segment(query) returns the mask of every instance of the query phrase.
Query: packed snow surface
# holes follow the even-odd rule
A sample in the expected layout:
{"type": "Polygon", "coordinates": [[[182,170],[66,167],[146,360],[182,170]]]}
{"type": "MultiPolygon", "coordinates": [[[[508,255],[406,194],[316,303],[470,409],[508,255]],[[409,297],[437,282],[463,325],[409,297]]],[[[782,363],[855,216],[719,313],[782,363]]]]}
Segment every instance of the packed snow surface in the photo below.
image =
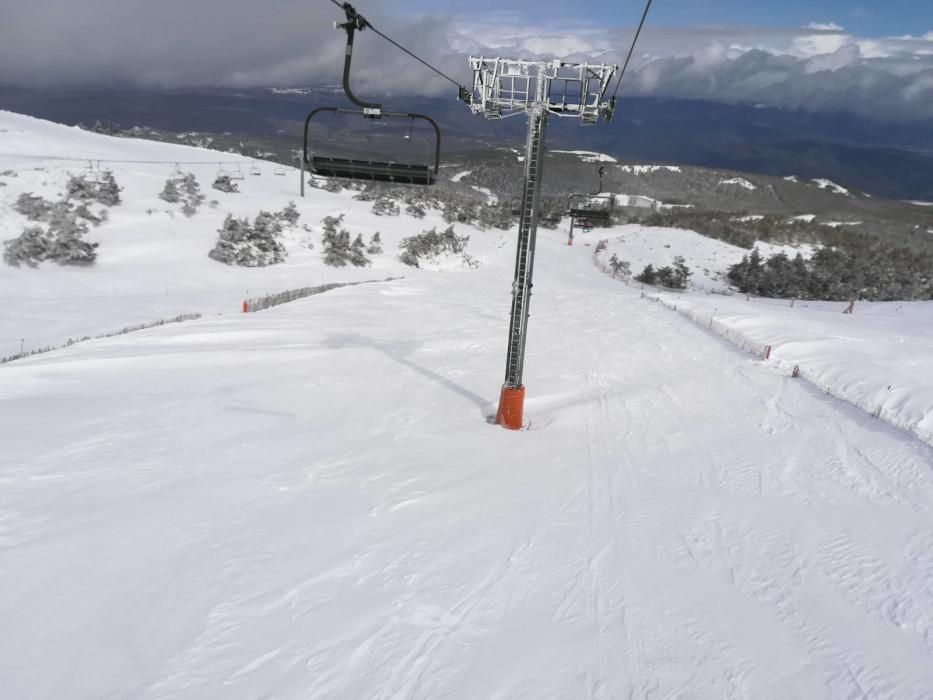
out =
{"type": "Polygon", "coordinates": [[[646,164],[641,165],[622,165],[620,167],[623,172],[637,174],[649,174],[661,171],[680,173],[682,169],[678,166],[656,165],[646,164]]]}
{"type": "Polygon", "coordinates": [[[751,191],[757,190],[757,186],[746,179],[741,177],[735,177],[733,178],[720,180],[720,185],[735,185],[751,191]]]}
{"type": "Polygon", "coordinates": [[[827,179],[819,178],[812,180],[820,189],[828,189],[837,194],[849,194],[849,190],[827,179]]]}
{"type": "MultiPolygon", "coordinates": [[[[606,231],[600,231],[595,234],[607,240],[606,252],[598,259],[604,266],[612,255],[630,263],[632,275],[638,275],[648,263],[657,268],[672,265],[675,257],[682,256],[693,274],[689,285],[697,291],[725,291],[729,286],[726,276],[729,267],[741,261],[751,251],[740,247],[701,235],[691,230],[645,226],[629,224],[614,228],[606,238],[606,231]]],[[[810,258],[816,248],[810,245],[784,246],[759,241],[754,244],[764,259],[781,252],[793,257],[799,252],[805,257],[810,258]]]]}
{"type": "Polygon", "coordinates": [[[459,182],[473,171],[468,169],[468,170],[459,171],[449,179],[453,182],[459,182]]]}
{"type": "MultiPolygon", "coordinates": [[[[414,271],[403,280],[344,288],[258,313],[228,314],[87,343],[0,366],[0,622],[0,695],[12,698],[378,698],[857,697],[928,698],[933,678],[933,448],[733,348],[596,269],[590,233],[567,247],[565,231],[540,231],[525,374],[527,431],[512,433],[490,425],[501,378],[514,249],[471,230],[487,261],[478,270],[414,271]]],[[[56,282],[55,267],[26,271],[74,293],[102,274],[117,293],[93,297],[120,313],[136,279],[147,290],[147,268],[166,269],[166,255],[194,232],[176,217],[121,248],[122,262],[101,260],[82,277],[56,282]]],[[[169,146],[102,138],[42,124],[48,135],[87,153],[107,150],[162,161],[169,146]]],[[[303,216],[338,209],[354,229],[370,225],[368,204],[316,191],[303,216]]],[[[916,324],[904,324],[898,361],[930,377],[916,324]]],[[[144,199],[166,176],[157,165],[125,172],[126,196],[144,199]]],[[[22,303],[41,318],[103,313],[26,296],[22,303]]],[[[221,283],[200,266],[184,272],[185,283],[207,291],[221,283]]],[[[253,202],[277,210],[292,194],[270,184],[253,202]]],[[[880,321],[858,307],[845,334],[857,337],[880,321]]],[[[814,320],[811,332],[839,344],[838,327],[814,320]]],[[[383,228],[394,236],[425,224],[401,217],[383,228]]],[[[200,242],[177,253],[177,266],[206,255],[200,242]]],[[[310,278],[321,264],[309,256],[303,274],[310,278]]]]}
{"type": "Polygon", "coordinates": [[[551,150],[550,153],[559,153],[576,155],[581,156],[581,160],[585,162],[597,162],[618,163],[617,159],[609,155],[597,152],[576,150],[551,150]]]}
{"type": "MultiPolygon", "coordinates": [[[[90,158],[113,171],[124,201],[108,211],[109,221],[89,231],[88,239],[99,243],[97,263],[89,269],[43,263],[39,269],[9,267],[0,260],[0,295],[11,301],[0,306],[0,357],[51,345],[61,345],[70,338],[109,333],[128,326],[189,313],[238,313],[245,298],[338,281],[356,281],[418,273],[397,260],[399,240],[429,228],[447,229],[439,211],[429,211],[424,220],[393,216],[376,216],[369,203],[352,201],[350,192],[337,194],[309,188],[303,200],[298,194],[298,172],[290,168],[286,177],[274,176],[272,164],[263,164],[261,176],[249,176],[247,161],[234,155],[170,144],[107,137],[0,111],[0,172],[13,171],[17,177],[0,177],[8,185],[0,188],[0,241],[16,237],[30,222],[11,208],[22,191],[57,200],[64,191],[69,175],[84,173],[82,161],[48,159],[48,154],[70,153],[90,158]],[[253,219],[260,210],[277,211],[294,200],[301,215],[298,228],[285,231],[283,242],[289,254],[284,264],[260,268],[229,267],[206,257],[217,240],[217,231],[227,214],[253,219]],[[370,268],[332,268],[321,264],[322,218],[354,212],[343,224],[353,235],[362,234],[366,242],[379,231],[386,253],[374,256],[370,268]],[[182,171],[195,173],[207,200],[217,199],[215,208],[205,202],[195,216],[186,219],[178,207],[157,197],[179,161],[182,171]],[[241,192],[228,194],[210,188],[219,170],[218,160],[229,170],[239,164],[246,178],[235,181],[241,192]]],[[[473,234],[469,253],[480,260],[504,242],[502,232],[462,231],[473,234]]]]}
{"type": "Polygon", "coordinates": [[[848,303],[748,298],[743,295],[726,296],[676,295],[676,302],[679,309],[700,311],[703,316],[728,326],[752,341],[772,346],[771,359],[779,368],[790,369],[797,364],[822,388],[830,389],[871,413],[882,416],[933,444],[933,326],[929,322],[933,305],[929,302],[857,302],[852,314],[845,314],[848,303]]]}

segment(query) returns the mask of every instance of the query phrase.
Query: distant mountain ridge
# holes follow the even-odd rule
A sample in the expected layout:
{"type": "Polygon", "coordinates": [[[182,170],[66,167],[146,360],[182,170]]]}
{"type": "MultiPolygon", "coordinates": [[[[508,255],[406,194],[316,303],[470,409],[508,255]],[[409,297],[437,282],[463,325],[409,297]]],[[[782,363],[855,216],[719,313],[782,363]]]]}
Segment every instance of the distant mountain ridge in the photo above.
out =
{"type": "MultiPolygon", "coordinates": [[[[609,124],[586,129],[554,118],[549,135],[550,147],[597,150],[628,160],[679,163],[773,175],[796,175],[805,179],[824,178],[892,199],[933,200],[933,122],[885,123],[847,114],[822,114],[693,100],[627,97],[620,102],[615,119],[609,124]]],[[[311,107],[322,104],[343,104],[333,87],[289,89],[105,90],[33,91],[0,87],[0,108],[71,124],[111,121],[124,127],[139,125],[175,132],[239,133],[257,136],[285,135],[297,139],[304,116],[311,107]]],[[[455,99],[388,96],[386,105],[432,114],[444,128],[444,152],[470,150],[487,145],[521,145],[524,129],[521,117],[493,122],[474,116],[455,99]]]]}

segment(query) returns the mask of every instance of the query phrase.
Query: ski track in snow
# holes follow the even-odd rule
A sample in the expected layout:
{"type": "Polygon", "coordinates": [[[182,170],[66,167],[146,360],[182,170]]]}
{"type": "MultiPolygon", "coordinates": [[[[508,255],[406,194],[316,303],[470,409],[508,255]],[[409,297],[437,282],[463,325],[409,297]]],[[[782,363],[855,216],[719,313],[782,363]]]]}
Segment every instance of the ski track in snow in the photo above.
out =
{"type": "Polygon", "coordinates": [[[0,472],[0,688],[11,698],[675,698],[860,697],[928,699],[933,677],[933,449],[802,383],[788,379],[598,271],[586,245],[566,246],[563,231],[540,231],[526,368],[528,429],[514,434],[490,425],[501,374],[511,275],[511,245],[475,272],[426,273],[401,280],[336,290],[259,313],[222,316],[101,340],[18,361],[0,369],[0,437],[5,447],[0,472]]]}
{"type": "Polygon", "coordinates": [[[515,435],[489,426],[504,315],[488,311],[507,298],[505,263],[472,273],[454,290],[442,276],[343,290],[255,315],[199,322],[22,361],[5,370],[14,385],[31,387],[3,426],[15,468],[4,470],[5,512],[16,514],[4,554],[9,571],[30,572],[5,581],[2,676],[16,697],[97,697],[111,693],[148,697],[670,697],[853,696],[923,698],[933,682],[933,598],[928,585],[933,569],[931,450],[798,383],[775,374],[675,315],[655,309],[594,270],[585,247],[569,249],[550,233],[542,238],[528,371],[530,430],[515,435]],[[456,335],[437,333],[452,312],[459,321],[456,335]],[[58,674],[36,674],[39,663],[61,669],[58,674]],[[30,438],[42,423],[42,445],[30,438]]]}

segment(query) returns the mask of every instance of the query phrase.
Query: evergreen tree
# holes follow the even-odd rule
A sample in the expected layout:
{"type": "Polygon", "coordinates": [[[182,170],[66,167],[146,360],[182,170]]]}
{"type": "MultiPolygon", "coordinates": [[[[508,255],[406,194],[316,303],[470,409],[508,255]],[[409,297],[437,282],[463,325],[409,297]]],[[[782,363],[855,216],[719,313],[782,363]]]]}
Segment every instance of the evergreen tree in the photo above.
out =
{"type": "Polygon", "coordinates": [[[382,243],[380,234],[378,231],[374,233],[366,250],[367,254],[374,255],[381,254],[383,251],[382,243]]]}
{"type": "Polygon", "coordinates": [[[647,264],[641,273],[635,277],[636,281],[646,284],[653,285],[657,284],[657,272],[652,264],[647,264]]]}
{"type": "Polygon", "coordinates": [[[344,218],[343,214],[336,217],[328,216],[323,219],[322,252],[325,264],[336,267],[342,267],[346,265],[350,256],[350,246],[349,233],[344,229],[340,228],[344,218]]]}
{"type": "Polygon", "coordinates": [[[31,267],[37,267],[38,263],[47,259],[50,245],[46,231],[38,226],[32,226],[24,229],[19,237],[4,242],[4,259],[9,265],[18,266],[23,263],[31,267]]]}
{"type": "Polygon", "coordinates": [[[174,180],[169,178],[165,183],[163,190],[159,195],[160,198],[167,202],[174,204],[181,201],[181,195],[174,180]]]}
{"type": "Polygon", "coordinates": [[[96,188],[94,184],[87,181],[83,175],[76,175],[70,177],[66,186],[66,198],[87,201],[95,199],[96,192],[96,188]]]}
{"type": "Polygon", "coordinates": [[[294,202],[290,201],[276,216],[279,219],[291,227],[296,226],[299,219],[300,215],[294,202]]]}
{"type": "Polygon", "coordinates": [[[349,262],[353,265],[359,267],[367,266],[372,263],[366,256],[366,247],[363,241],[362,235],[358,234],[351,245],[349,251],[349,262]]]}
{"type": "Polygon", "coordinates": [[[48,257],[58,263],[65,265],[91,265],[95,260],[98,243],[91,243],[83,240],[83,233],[87,230],[77,226],[66,226],[56,231],[48,252],[48,257]]]}
{"type": "Polygon", "coordinates": [[[247,218],[237,219],[228,214],[218,233],[218,240],[215,246],[208,254],[211,258],[227,264],[251,267],[265,266],[282,262],[287,254],[277,237],[282,227],[272,214],[260,211],[252,226],[247,218]]]}
{"type": "Polygon", "coordinates": [[[625,278],[629,277],[631,273],[630,268],[630,262],[619,259],[616,254],[613,254],[610,259],[609,264],[610,270],[613,278],[625,278]]]}
{"type": "Polygon", "coordinates": [[[32,221],[45,220],[51,207],[51,203],[40,196],[35,196],[30,193],[22,192],[19,196],[13,206],[14,210],[23,215],[28,219],[32,221]]]}
{"type": "Polygon", "coordinates": [[[373,213],[380,216],[396,216],[400,214],[400,209],[397,203],[393,200],[387,197],[380,197],[374,201],[372,209],[373,213]]]}
{"type": "Polygon", "coordinates": [[[184,204],[181,211],[188,217],[193,216],[206,197],[200,191],[200,187],[193,173],[187,173],[182,182],[182,189],[184,193],[184,204]]]}
{"type": "Polygon", "coordinates": [[[415,218],[419,219],[424,218],[426,214],[425,209],[420,203],[412,201],[408,203],[405,210],[407,214],[415,218]]]}
{"type": "Polygon", "coordinates": [[[117,205],[121,202],[120,193],[123,188],[119,187],[111,170],[107,170],[103,172],[95,190],[94,199],[98,202],[108,207],[117,205]]]}

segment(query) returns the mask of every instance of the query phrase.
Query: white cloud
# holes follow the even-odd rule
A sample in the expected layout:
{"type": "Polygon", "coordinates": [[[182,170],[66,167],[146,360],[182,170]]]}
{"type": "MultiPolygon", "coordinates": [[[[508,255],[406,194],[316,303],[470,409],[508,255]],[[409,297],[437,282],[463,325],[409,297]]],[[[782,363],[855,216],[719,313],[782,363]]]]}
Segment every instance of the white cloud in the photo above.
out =
{"type": "Polygon", "coordinates": [[[825,23],[811,22],[803,28],[807,29],[823,31],[844,31],[843,27],[833,22],[825,23]]]}
{"type": "MultiPolygon", "coordinates": [[[[339,82],[344,37],[331,26],[340,13],[331,4],[304,0],[198,0],[165,0],[156,4],[142,0],[82,0],[80,7],[62,0],[6,3],[0,28],[0,84],[31,87],[57,85],[307,85],[339,82]]],[[[851,34],[835,23],[816,23],[800,28],[729,26],[687,27],[656,26],[648,22],[626,80],[626,93],[738,101],[816,110],[848,110],[877,116],[933,118],[933,33],[869,39],[851,34]]],[[[613,28],[594,23],[528,23],[514,12],[482,14],[482,21],[446,16],[394,17],[386,0],[367,0],[367,16],[374,24],[460,81],[470,83],[467,53],[622,63],[631,40],[632,28],[613,28]]],[[[362,32],[356,44],[353,84],[363,95],[383,92],[441,94],[452,90],[448,82],[421,67],[370,32],[362,32]]]]}

